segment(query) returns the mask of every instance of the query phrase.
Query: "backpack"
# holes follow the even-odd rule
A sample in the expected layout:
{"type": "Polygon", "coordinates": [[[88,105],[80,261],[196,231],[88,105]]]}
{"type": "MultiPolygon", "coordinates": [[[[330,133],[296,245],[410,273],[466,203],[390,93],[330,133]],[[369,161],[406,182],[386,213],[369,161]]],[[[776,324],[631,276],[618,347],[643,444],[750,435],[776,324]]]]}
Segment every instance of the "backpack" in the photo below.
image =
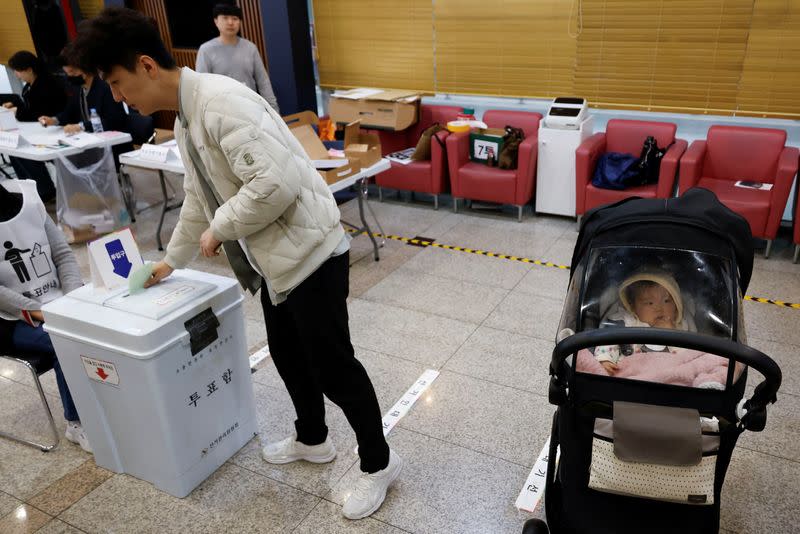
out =
{"type": "Polygon", "coordinates": [[[432,153],[431,144],[431,140],[434,139],[444,148],[444,144],[442,142],[436,135],[439,131],[446,129],[437,122],[426,128],[421,134],[415,149],[411,157],[411,161],[430,161],[432,153]]]}
{"type": "Polygon", "coordinates": [[[498,158],[498,167],[501,169],[517,169],[519,147],[525,136],[524,132],[522,129],[506,125],[505,129],[506,133],[504,137],[504,144],[498,158]]]}
{"type": "Polygon", "coordinates": [[[623,190],[629,187],[637,185],[640,175],[639,158],[627,153],[608,152],[603,154],[598,158],[594,173],[592,180],[592,184],[596,187],[606,189],[619,190],[623,190]]]}
{"type": "Polygon", "coordinates": [[[660,164],[663,157],[674,142],[662,149],[658,147],[656,139],[652,136],[648,136],[645,140],[639,158],[631,154],[608,152],[599,157],[592,180],[592,184],[599,188],[618,190],[622,190],[633,187],[657,183],[659,178],[660,164]]]}

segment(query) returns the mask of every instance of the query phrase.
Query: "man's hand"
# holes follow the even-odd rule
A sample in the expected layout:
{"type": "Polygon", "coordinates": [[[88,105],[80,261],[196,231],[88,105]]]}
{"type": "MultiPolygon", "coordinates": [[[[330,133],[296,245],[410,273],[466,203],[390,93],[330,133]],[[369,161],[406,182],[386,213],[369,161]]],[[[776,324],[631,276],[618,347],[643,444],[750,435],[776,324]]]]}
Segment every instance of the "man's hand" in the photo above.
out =
{"type": "Polygon", "coordinates": [[[64,133],[68,135],[71,135],[79,133],[83,130],[80,124],[71,124],[64,126],[64,133]]]}
{"type": "Polygon", "coordinates": [[[164,261],[160,261],[154,265],[153,270],[151,276],[144,284],[144,288],[147,288],[159,282],[170,275],[174,269],[164,261]]]}
{"type": "Polygon", "coordinates": [[[614,363],[610,361],[602,361],[601,364],[609,374],[609,375],[613,375],[619,370],[618,366],[614,363]]]}
{"type": "Polygon", "coordinates": [[[222,243],[214,237],[210,228],[201,234],[200,243],[201,252],[204,257],[211,257],[219,255],[219,249],[222,243]]]}
{"type": "Polygon", "coordinates": [[[5,109],[12,109],[14,106],[15,105],[11,102],[6,102],[2,104],[5,109]]]}
{"type": "Polygon", "coordinates": [[[56,124],[56,120],[54,117],[42,116],[38,118],[38,120],[41,125],[42,123],[42,126],[52,126],[56,124]]]}
{"type": "Polygon", "coordinates": [[[29,310],[28,312],[30,316],[30,317],[39,322],[44,322],[44,320],[43,313],[39,310],[29,310]]]}

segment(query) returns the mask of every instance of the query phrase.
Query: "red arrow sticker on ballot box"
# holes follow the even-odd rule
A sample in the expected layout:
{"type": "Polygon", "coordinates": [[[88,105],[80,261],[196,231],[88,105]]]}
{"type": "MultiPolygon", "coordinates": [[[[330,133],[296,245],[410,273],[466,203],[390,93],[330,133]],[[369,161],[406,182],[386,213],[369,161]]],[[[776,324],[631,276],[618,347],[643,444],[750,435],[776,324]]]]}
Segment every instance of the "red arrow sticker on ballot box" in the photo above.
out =
{"type": "Polygon", "coordinates": [[[113,386],[119,387],[119,376],[116,368],[113,363],[81,355],[82,362],[88,377],[95,381],[113,386]]]}

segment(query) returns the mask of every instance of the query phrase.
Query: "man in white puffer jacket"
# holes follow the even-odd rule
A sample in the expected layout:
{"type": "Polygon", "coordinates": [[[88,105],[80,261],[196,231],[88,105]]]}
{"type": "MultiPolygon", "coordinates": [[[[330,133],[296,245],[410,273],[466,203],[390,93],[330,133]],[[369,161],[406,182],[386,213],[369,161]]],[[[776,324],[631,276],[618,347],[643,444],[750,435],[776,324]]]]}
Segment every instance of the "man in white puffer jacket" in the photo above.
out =
{"type": "Polygon", "coordinates": [[[151,20],[138,12],[122,8],[109,8],[80,28],[74,51],[87,68],[97,68],[108,82],[117,101],[123,101],[145,115],[161,110],[178,111],[174,132],[186,170],[184,181],[185,200],[164,260],[155,265],[149,287],[191,262],[199,250],[206,257],[217,255],[222,246],[240,283],[254,294],[260,288],[271,355],[291,397],[297,413],[296,433],[278,442],[265,445],[261,454],[267,462],[279,464],[302,460],[318,463],[332,462],[336,454],[325,423],[324,394],[341,407],[357,436],[362,474],[343,506],[343,514],[352,520],[368,516],[381,506],[388,487],[402,469],[402,459],[386,445],[380,410],[371,380],[354,355],[348,328],[349,241],[339,221],[339,211],[329,189],[279,115],[259,95],[231,78],[176,68],[151,20]]]}

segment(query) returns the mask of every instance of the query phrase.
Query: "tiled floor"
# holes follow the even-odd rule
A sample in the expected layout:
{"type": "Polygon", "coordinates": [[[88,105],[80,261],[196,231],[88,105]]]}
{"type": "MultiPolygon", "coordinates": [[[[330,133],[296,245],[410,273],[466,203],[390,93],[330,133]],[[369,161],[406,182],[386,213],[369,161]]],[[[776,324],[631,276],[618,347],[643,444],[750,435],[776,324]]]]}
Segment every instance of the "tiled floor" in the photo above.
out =
{"type": "MultiPolygon", "coordinates": [[[[253,440],[186,499],[174,498],[137,479],[98,468],[90,456],[66,441],[47,455],[0,438],[0,532],[76,533],[81,532],[229,532],[484,533],[519,532],[528,514],[518,512],[513,504],[549,431],[553,409],[547,400],[547,366],[569,274],[564,270],[387,241],[378,263],[371,260],[369,241],[361,237],[352,243],[350,312],[352,337],[357,353],[373,380],[383,412],[389,409],[426,368],[442,373],[425,395],[389,435],[390,444],[407,460],[406,468],[381,509],[370,518],[354,523],[341,518],[340,505],[358,472],[354,436],[340,410],[329,404],[328,423],[340,456],[330,465],[269,465],[260,460],[257,440],[253,440]]],[[[784,368],[784,386],[764,433],[743,436],[733,459],[723,491],[722,522],[725,533],[797,533],[800,512],[800,311],[747,301],[747,325],[751,344],[773,356],[784,368]]],[[[422,235],[444,243],[569,264],[577,233],[573,220],[529,216],[520,224],[512,217],[434,210],[428,205],[394,202],[372,203],[387,233],[410,237],[422,235]]],[[[44,436],[45,423],[30,379],[18,368],[4,364],[0,366],[0,420],[3,427],[44,436]]],[[[291,429],[294,409],[270,359],[266,359],[253,376],[262,439],[280,438],[291,429]]],[[[751,295],[800,302],[800,265],[790,264],[790,248],[784,243],[769,260],[756,259],[751,295]]],[[[141,214],[134,228],[146,259],[160,259],[153,236],[158,215],[152,210],[141,214]]],[[[258,300],[246,297],[248,347],[254,350],[264,345],[266,338],[258,300]]],[[[228,267],[220,260],[196,260],[195,268],[227,275],[228,267]]],[[[53,376],[45,376],[45,388],[58,414],[60,407],[53,376]]],[[[353,219],[357,208],[353,201],[342,206],[344,217],[353,219]]],[[[164,237],[170,235],[177,213],[168,214],[164,237]]],[[[83,247],[74,247],[85,270],[86,258],[83,247]]]]}

